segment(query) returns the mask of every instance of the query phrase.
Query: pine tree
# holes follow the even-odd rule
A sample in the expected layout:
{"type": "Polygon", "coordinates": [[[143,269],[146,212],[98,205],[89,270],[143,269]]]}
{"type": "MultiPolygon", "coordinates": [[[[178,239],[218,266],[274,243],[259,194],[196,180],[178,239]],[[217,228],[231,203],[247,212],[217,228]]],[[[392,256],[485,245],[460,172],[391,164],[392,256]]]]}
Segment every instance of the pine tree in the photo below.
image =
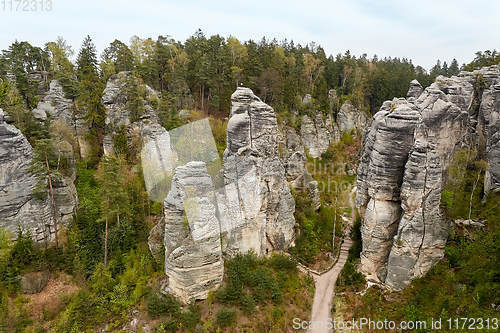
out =
{"type": "MultiPolygon", "coordinates": [[[[104,107],[101,103],[101,99],[104,88],[104,84],[100,78],[98,72],[96,50],[90,36],[87,36],[84,41],[78,55],[77,62],[78,96],[76,101],[77,107],[84,116],[87,122],[92,129],[102,132],[104,127],[105,115],[104,107]]],[[[99,132],[95,134],[100,138],[99,132]]]]}
{"type": "Polygon", "coordinates": [[[77,58],[77,74],[80,81],[87,75],[91,73],[96,76],[98,75],[97,66],[97,55],[95,45],[94,45],[90,36],[87,36],[84,40],[77,58]]]}
{"type": "Polygon", "coordinates": [[[126,44],[116,39],[110,44],[110,46],[105,49],[102,55],[101,68],[103,75],[105,81],[113,74],[118,73],[122,71],[132,71],[134,68],[134,57],[131,51],[126,44]]]}
{"type": "Polygon", "coordinates": [[[454,58],[452,61],[448,70],[449,76],[451,76],[458,75],[460,70],[459,68],[458,61],[454,58]]]}
{"type": "Polygon", "coordinates": [[[449,71],[448,66],[446,61],[444,61],[441,71],[441,75],[445,76],[449,76],[449,71]]]}
{"type": "Polygon", "coordinates": [[[120,159],[112,155],[108,155],[103,157],[99,165],[97,175],[97,179],[100,185],[101,206],[101,210],[104,215],[105,224],[104,247],[104,265],[106,268],[108,261],[108,243],[110,223],[115,220],[118,225],[120,224],[120,217],[128,205],[128,197],[123,185],[120,159]]]}

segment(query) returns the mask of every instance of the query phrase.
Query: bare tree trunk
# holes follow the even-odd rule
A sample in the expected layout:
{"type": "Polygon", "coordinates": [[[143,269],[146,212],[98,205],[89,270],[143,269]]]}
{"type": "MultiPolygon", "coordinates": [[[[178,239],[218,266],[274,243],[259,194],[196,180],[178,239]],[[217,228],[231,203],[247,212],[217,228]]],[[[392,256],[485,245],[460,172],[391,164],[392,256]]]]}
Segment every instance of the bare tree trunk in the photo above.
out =
{"type": "Polygon", "coordinates": [[[469,209],[468,220],[472,219],[471,218],[472,203],[473,195],[479,181],[481,173],[482,170],[480,170],[477,177],[476,181],[474,183],[472,191],[470,197],[469,209]]]}
{"type": "Polygon", "coordinates": [[[47,155],[45,155],[45,158],[48,175],[49,184],[49,188],[51,200],[51,204],[53,217],[53,223],[55,231],[55,240],[56,250],[58,247],[58,230],[57,223],[56,210],[53,192],[52,181],[51,173],[47,155]]]}
{"type": "Polygon", "coordinates": [[[105,236],[104,253],[104,268],[108,267],[107,266],[108,247],[108,218],[106,215],[105,226],[105,236]]]}

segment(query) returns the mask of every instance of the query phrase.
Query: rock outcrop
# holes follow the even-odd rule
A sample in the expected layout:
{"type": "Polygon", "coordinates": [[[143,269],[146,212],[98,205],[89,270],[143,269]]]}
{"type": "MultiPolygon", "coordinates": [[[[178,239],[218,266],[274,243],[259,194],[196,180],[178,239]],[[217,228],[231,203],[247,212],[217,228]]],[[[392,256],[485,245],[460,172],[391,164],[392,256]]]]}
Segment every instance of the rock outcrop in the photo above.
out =
{"type": "MultiPolygon", "coordinates": [[[[334,143],[339,141],[343,132],[347,132],[354,130],[362,133],[371,122],[371,117],[364,112],[355,108],[350,101],[346,101],[341,107],[337,114],[336,122],[333,118],[331,111],[325,118],[320,112],[316,113],[313,120],[308,114],[301,117],[300,138],[309,155],[314,158],[320,158],[323,153],[326,152],[331,143],[334,143]]],[[[329,91],[329,98],[331,103],[338,103],[335,90],[329,91]]]]}
{"type": "Polygon", "coordinates": [[[491,82],[490,86],[483,92],[478,118],[479,116],[479,127],[483,129],[483,135],[486,140],[485,145],[486,157],[489,162],[485,177],[485,191],[488,192],[492,190],[498,191],[500,188],[500,79],[495,82],[491,82]]]}
{"type": "Polygon", "coordinates": [[[416,80],[412,80],[410,83],[410,86],[406,96],[408,99],[412,98],[416,99],[422,94],[423,90],[423,88],[420,83],[416,80]]]}
{"type": "MultiPolygon", "coordinates": [[[[187,161],[179,156],[184,153],[177,150],[180,166],[176,167],[168,195],[164,202],[165,210],[164,226],[165,272],[168,277],[167,289],[186,302],[207,297],[209,291],[221,283],[223,276],[223,255],[230,256],[251,251],[259,255],[287,249],[294,242],[294,215],[295,203],[288,186],[285,169],[278,152],[278,143],[280,139],[275,112],[271,107],[264,103],[247,88],[239,88],[232,96],[232,106],[227,131],[227,147],[224,153],[223,183],[216,187],[218,174],[209,174],[208,164],[213,163],[210,151],[195,155],[208,161],[187,161]]],[[[150,235],[150,246],[153,252],[162,246],[156,241],[161,237],[162,225],[158,224],[150,235]]],[[[190,131],[183,131],[171,136],[179,143],[191,138],[190,131]],[[189,135],[185,139],[178,135],[189,135]]],[[[175,145],[176,149],[185,148],[185,144],[175,145]]]]}
{"type": "Polygon", "coordinates": [[[498,189],[498,127],[500,115],[500,105],[498,101],[497,82],[500,82],[500,70],[498,66],[491,66],[472,73],[462,72],[459,76],[448,78],[440,76],[432,85],[419,94],[417,85],[413,83],[409,93],[410,98],[384,102],[365,137],[358,173],[358,186],[357,204],[363,219],[361,230],[363,242],[361,257],[361,270],[372,279],[385,283],[388,287],[398,290],[404,288],[414,278],[423,276],[442,256],[450,228],[440,212],[440,198],[446,172],[456,151],[462,147],[479,148],[482,135],[486,138],[486,156],[489,164],[485,187],[491,190],[498,189]],[[480,97],[482,87],[477,86],[478,78],[484,78],[487,87],[480,97]]]}
{"type": "Polygon", "coordinates": [[[169,132],[164,128],[158,124],[152,123],[143,126],[141,134],[143,145],[141,152],[141,161],[146,189],[151,200],[158,202],[162,202],[168,193],[174,169],[177,165],[177,154],[172,145],[169,132]]]}
{"type": "MultiPolygon", "coordinates": [[[[54,237],[53,215],[49,198],[41,200],[34,197],[33,191],[39,180],[30,171],[33,152],[31,145],[21,132],[15,127],[4,122],[4,113],[0,108],[0,227],[8,229],[15,238],[18,228],[31,233],[35,241],[52,241],[54,237]]],[[[61,182],[54,182],[54,196],[56,207],[56,216],[59,228],[65,226],[73,217],[77,204],[76,190],[71,180],[63,178],[61,182]]]]}
{"type": "Polygon", "coordinates": [[[73,117],[74,115],[74,111],[73,104],[72,100],[68,99],[64,96],[64,92],[62,87],[57,80],[50,81],[49,87],[50,87],[48,92],[42,99],[37,106],[32,112],[35,118],[41,120],[45,120],[49,117],[57,119],[61,119],[65,120],[69,124],[74,123],[73,117]]]}
{"type": "Polygon", "coordinates": [[[369,126],[371,121],[371,117],[365,112],[354,107],[349,100],[344,102],[337,114],[337,122],[340,133],[347,132],[355,130],[361,133],[369,126]]]}
{"type": "Polygon", "coordinates": [[[204,162],[193,161],[176,168],[171,189],[164,203],[165,208],[165,272],[169,279],[168,284],[169,291],[173,293],[186,303],[196,299],[205,299],[211,289],[216,288],[222,281],[224,268],[221,249],[220,226],[216,213],[215,191],[210,177],[204,162]]]}
{"type": "Polygon", "coordinates": [[[148,97],[158,96],[153,89],[146,85],[142,86],[136,77],[130,72],[125,71],[111,76],[108,80],[101,99],[106,111],[105,123],[107,127],[106,134],[103,141],[104,154],[109,154],[114,151],[113,142],[113,138],[123,126],[126,130],[126,134],[128,141],[128,145],[131,146],[134,137],[137,138],[141,137],[144,127],[150,124],[158,124],[159,120],[156,111],[149,102],[147,102],[148,97]],[[129,92],[135,89],[134,93],[138,99],[136,107],[141,110],[133,113],[128,104],[129,92]],[[144,96],[138,92],[144,89],[144,96]],[[133,84],[137,86],[130,86],[133,84]]]}
{"type": "Polygon", "coordinates": [[[63,88],[57,80],[52,80],[49,85],[49,89],[45,95],[41,99],[36,108],[32,110],[33,116],[40,121],[44,121],[48,119],[51,121],[61,121],[65,123],[71,131],[72,135],[78,140],[79,153],[82,158],[86,158],[90,149],[89,144],[87,143],[85,138],[88,131],[88,127],[84,119],[84,114],[78,113],[72,100],[65,97],[65,94],[63,88]]]}
{"type": "Polygon", "coordinates": [[[293,187],[302,187],[304,175],[307,172],[306,167],[307,158],[305,154],[304,146],[303,146],[299,135],[298,135],[293,127],[284,126],[283,131],[283,139],[284,139],[282,151],[282,160],[285,166],[287,178],[293,187]]]}
{"type": "Polygon", "coordinates": [[[310,156],[314,158],[319,158],[329,147],[330,143],[340,141],[340,131],[330,114],[324,119],[321,113],[317,113],[314,118],[314,122],[308,115],[303,115],[302,119],[300,132],[302,141],[310,156]]]}
{"type": "Polygon", "coordinates": [[[264,103],[247,88],[238,88],[231,97],[232,105],[227,130],[227,147],[224,153],[224,185],[223,194],[219,193],[218,201],[221,218],[221,230],[225,235],[224,239],[223,250],[230,254],[252,250],[261,255],[276,250],[283,250],[289,247],[294,241],[294,217],[295,203],[289,189],[283,164],[280,159],[278,149],[279,134],[275,112],[271,107],[264,103]]]}

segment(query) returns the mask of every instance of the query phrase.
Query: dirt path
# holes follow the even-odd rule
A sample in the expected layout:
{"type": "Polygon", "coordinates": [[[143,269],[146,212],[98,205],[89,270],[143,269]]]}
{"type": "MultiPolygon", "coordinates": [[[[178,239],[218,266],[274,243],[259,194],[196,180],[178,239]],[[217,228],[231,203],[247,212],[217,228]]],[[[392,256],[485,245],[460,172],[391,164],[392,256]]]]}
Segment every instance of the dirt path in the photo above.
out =
{"type": "MultiPolygon", "coordinates": [[[[336,264],[327,272],[321,275],[313,275],[315,283],[315,292],[312,310],[311,320],[314,324],[313,328],[310,332],[317,333],[332,332],[332,330],[328,328],[328,319],[331,318],[331,310],[334,293],[334,290],[337,278],[347,260],[349,250],[352,246],[352,242],[349,236],[349,232],[347,232],[343,242],[341,246],[339,258],[336,264]]],[[[351,209],[351,226],[354,222],[355,216],[354,203],[352,197],[356,190],[354,186],[349,196],[349,202],[351,209]]],[[[349,226],[348,231],[350,230],[349,226]]]]}

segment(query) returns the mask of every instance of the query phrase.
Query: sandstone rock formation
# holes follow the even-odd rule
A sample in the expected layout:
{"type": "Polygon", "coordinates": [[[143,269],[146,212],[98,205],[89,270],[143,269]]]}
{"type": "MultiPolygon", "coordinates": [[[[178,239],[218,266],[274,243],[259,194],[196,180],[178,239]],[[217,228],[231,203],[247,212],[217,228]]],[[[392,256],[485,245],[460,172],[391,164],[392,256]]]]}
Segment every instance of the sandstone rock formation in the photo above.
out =
{"type": "MultiPolygon", "coordinates": [[[[371,124],[371,117],[364,112],[355,108],[350,101],[346,101],[341,107],[337,114],[336,122],[333,118],[331,112],[325,117],[320,113],[316,113],[313,120],[309,115],[303,115],[301,119],[300,136],[301,140],[309,155],[314,158],[319,158],[328,148],[330,144],[339,141],[343,132],[348,132],[352,130],[356,130],[361,133],[371,124]]],[[[339,102],[334,89],[329,92],[329,97],[331,104],[339,102]]]]}
{"type": "Polygon", "coordinates": [[[423,88],[420,83],[416,80],[412,80],[410,83],[410,86],[406,96],[408,99],[412,98],[416,99],[422,94],[423,90],[423,88]]]}
{"type": "Polygon", "coordinates": [[[141,150],[141,161],[144,177],[145,185],[150,199],[157,202],[162,202],[168,193],[174,169],[177,165],[177,154],[172,146],[170,134],[163,127],[156,123],[143,125],[141,135],[143,143],[143,147],[141,150]]]}
{"type": "Polygon", "coordinates": [[[282,128],[283,134],[282,138],[284,142],[281,143],[280,156],[281,159],[286,171],[286,177],[291,187],[295,189],[299,188],[309,195],[309,197],[315,209],[319,209],[321,203],[318,182],[313,180],[307,169],[307,158],[305,154],[305,150],[300,137],[293,127],[285,126],[282,128]]]}
{"type": "Polygon", "coordinates": [[[279,157],[278,146],[278,140],[279,134],[275,112],[271,107],[264,103],[247,88],[238,88],[231,97],[232,104],[227,131],[227,147],[224,153],[224,185],[223,193],[218,196],[219,211],[221,215],[221,230],[225,236],[224,250],[230,254],[252,250],[261,255],[276,250],[284,250],[292,244],[294,239],[294,215],[295,203],[288,186],[284,167],[279,157]]]}
{"type": "Polygon", "coordinates": [[[498,126],[500,110],[496,83],[500,81],[500,70],[498,66],[491,66],[472,73],[463,72],[457,77],[447,78],[441,76],[420,94],[413,92],[408,100],[402,98],[384,102],[365,137],[363,150],[358,172],[358,186],[357,205],[363,218],[362,231],[363,247],[361,258],[361,270],[373,279],[385,283],[388,287],[398,290],[403,288],[414,278],[422,276],[441,258],[450,228],[440,213],[440,197],[446,171],[457,149],[464,147],[475,149],[479,147],[480,137],[486,137],[486,148],[489,174],[485,181],[491,190],[498,189],[498,126]],[[481,98],[477,78],[485,78],[487,88],[481,98]]]}
{"type": "Polygon", "coordinates": [[[84,114],[81,114],[76,111],[73,101],[65,97],[65,94],[63,88],[57,80],[52,80],[49,85],[49,90],[41,99],[36,108],[32,110],[32,113],[35,118],[41,121],[48,119],[51,121],[63,121],[71,130],[78,142],[78,146],[80,150],[80,157],[85,158],[88,154],[89,146],[85,139],[88,129],[88,127],[84,119],[84,114]]]}
{"type": "Polygon", "coordinates": [[[53,118],[62,119],[66,121],[69,124],[73,123],[73,105],[72,100],[65,98],[63,89],[57,80],[50,81],[49,89],[48,93],[44,96],[37,106],[32,112],[35,118],[42,120],[46,120],[48,115],[53,118]]]}
{"type": "Polygon", "coordinates": [[[348,100],[344,102],[337,114],[337,120],[338,128],[341,133],[346,132],[353,130],[357,130],[358,132],[362,133],[366,127],[370,125],[371,117],[366,113],[354,107],[351,102],[348,100]]]}
{"type": "MultiPolygon", "coordinates": [[[[295,203],[288,186],[285,169],[278,152],[278,143],[280,135],[274,110],[255,96],[249,88],[239,88],[232,96],[232,106],[227,131],[227,148],[224,153],[223,182],[219,188],[215,187],[217,175],[210,175],[206,165],[212,161],[209,157],[207,162],[182,160],[183,165],[176,167],[170,190],[164,204],[165,208],[164,231],[165,261],[165,272],[168,277],[167,290],[180,297],[184,302],[206,298],[209,291],[219,285],[223,276],[223,254],[227,256],[253,251],[258,255],[264,255],[276,250],[285,250],[294,243],[294,215],[295,203]]],[[[153,252],[160,246],[157,241],[161,236],[162,226],[159,222],[150,235],[150,246],[153,252]]],[[[182,138],[172,135],[180,142],[182,138]]]]}
{"type": "Polygon", "coordinates": [[[486,139],[486,145],[485,149],[486,153],[486,157],[489,163],[485,178],[485,191],[498,190],[500,189],[500,108],[500,79],[495,82],[491,82],[490,86],[483,93],[478,117],[479,119],[479,127],[483,129],[483,134],[486,139]]]}
{"type": "Polygon", "coordinates": [[[314,118],[314,122],[308,115],[304,115],[302,119],[300,132],[302,141],[310,156],[314,158],[320,157],[329,147],[330,143],[340,141],[340,131],[330,114],[324,120],[321,113],[317,113],[314,118]]]}
{"type": "MultiPolygon", "coordinates": [[[[158,119],[156,111],[148,102],[141,98],[140,102],[142,110],[139,115],[133,115],[127,104],[128,100],[128,95],[127,91],[132,80],[137,80],[131,72],[121,72],[111,76],[108,80],[102,96],[101,101],[105,108],[106,112],[106,117],[105,121],[107,128],[103,144],[104,152],[106,154],[113,152],[113,138],[117,130],[124,126],[126,130],[126,134],[130,146],[133,137],[138,137],[142,134],[143,126],[153,123],[158,123],[158,119]]],[[[153,89],[146,85],[143,86],[146,96],[156,96],[157,94],[153,89]]],[[[135,83],[139,86],[139,81],[135,83]]]]}
{"type": "MultiPolygon", "coordinates": [[[[5,228],[15,237],[19,227],[24,231],[30,231],[35,241],[52,241],[54,237],[53,217],[49,199],[41,200],[34,197],[32,192],[38,181],[30,170],[33,153],[32,147],[22,133],[15,127],[4,122],[4,113],[0,108],[0,227],[5,228]]],[[[66,225],[73,217],[77,204],[76,190],[70,178],[61,180],[63,181],[54,183],[54,197],[56,205],[56,215],[59,227],[66,225]]]]}
{"type": "Polygon", "coordinates": [[[224,265],[222,257],[219,220],[216,215],[216,209],[215,194],[211,178],[204,162],[194,161],[176,168],[171,189],[164,203],[165,209],[165,273],[169,277],[168,284],[169,291],[173,293],[186,303],[195,299],[205,299],[211,289],[215,288],[222,282],[224,265]]]}

